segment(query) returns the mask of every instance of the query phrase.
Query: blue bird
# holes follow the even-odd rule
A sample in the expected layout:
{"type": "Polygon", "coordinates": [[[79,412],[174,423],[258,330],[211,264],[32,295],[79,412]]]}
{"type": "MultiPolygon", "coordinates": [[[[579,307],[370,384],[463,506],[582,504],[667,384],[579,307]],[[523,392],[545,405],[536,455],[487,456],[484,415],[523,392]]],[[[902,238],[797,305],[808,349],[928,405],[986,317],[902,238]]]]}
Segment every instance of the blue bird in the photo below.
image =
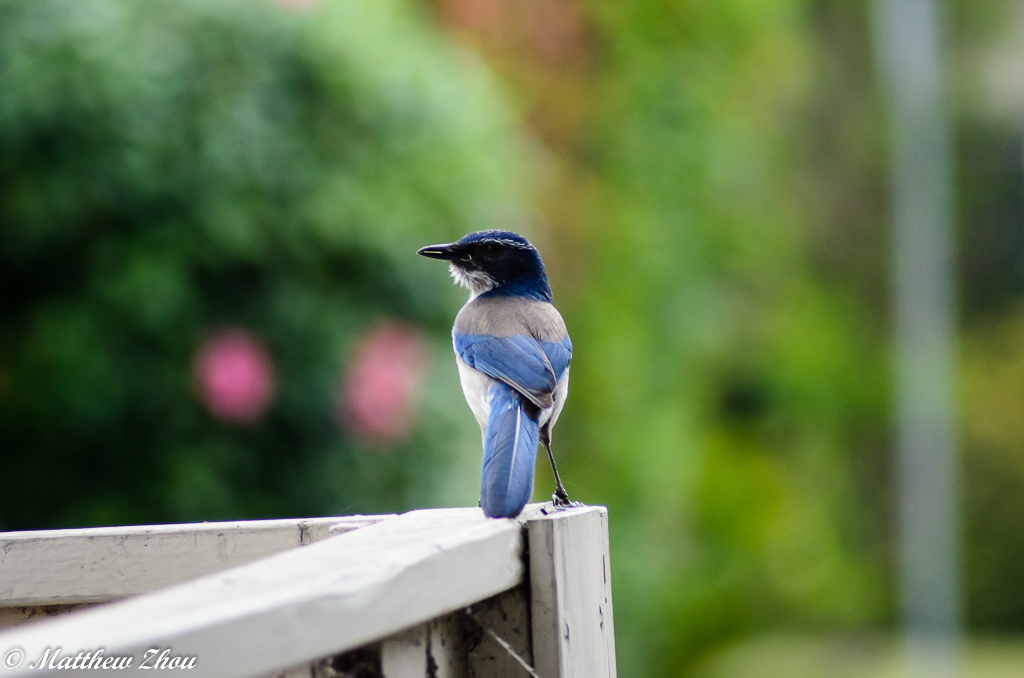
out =
{"type": "Polygon", "coordinates": [[[480,504],[487,517],[516,517],[532,496],[537,444],[545,445],[557,485],[552,499],[556,506],[572,505],[559,477],[551,449],[551,432],[566,401],[572,346],[563,318],[552,304],[552,295],[542,260],[536,248],[519,234],[498,229],[470,233],[454,243],[429,246],[417,251],[422,256],[447,261],[454,280],[470,290],[470,298],[457,315],[453,330],[453,342],[463,393],[483,433],[483,457],[480,504]]]}

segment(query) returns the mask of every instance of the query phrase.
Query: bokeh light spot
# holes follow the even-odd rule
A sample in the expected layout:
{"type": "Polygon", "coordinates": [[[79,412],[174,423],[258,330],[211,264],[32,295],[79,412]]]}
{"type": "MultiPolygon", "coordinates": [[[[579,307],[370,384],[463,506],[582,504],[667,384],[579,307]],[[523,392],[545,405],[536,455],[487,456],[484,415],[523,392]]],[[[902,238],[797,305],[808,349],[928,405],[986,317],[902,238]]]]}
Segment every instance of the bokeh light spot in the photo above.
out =
{"type": "Polygon", "coordinates": [[[227,328],[208,337],[199,345],[194,362],[193,376],[200,399],[214,416],[223,421],[236,424],[249,424],[255,422],[266,412],[273,400],[275,385],[274,367],[268,352],[261,342],[246,330],[239,328],[227,328]]]}
{"type": "Polygon", "coordinates": [[[358,439],[373,446],[389,446],[407,439],[417,420],[416,396],[422,376],[426,370],[429,358],[425,340],[419,330],[405,323],[386,321],[371,328],[358,340],[347,366],[347,373],[342,381],[336,411],[339,423],[358,439]]]}

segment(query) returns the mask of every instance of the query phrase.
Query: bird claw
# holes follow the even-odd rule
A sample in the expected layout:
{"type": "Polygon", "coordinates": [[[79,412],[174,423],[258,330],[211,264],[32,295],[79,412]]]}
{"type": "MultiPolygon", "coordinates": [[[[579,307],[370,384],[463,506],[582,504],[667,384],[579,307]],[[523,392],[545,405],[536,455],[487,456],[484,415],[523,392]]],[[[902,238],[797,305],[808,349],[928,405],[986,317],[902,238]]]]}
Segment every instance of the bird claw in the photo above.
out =
{"type": "Polygon", "coordinates": [[[572,508],[580,508],[585,505],[581,502],[570,500],[567,495],[556,491],[552,496],[552,503],[554,510],[558,511],[565,510],[572,508]]]}

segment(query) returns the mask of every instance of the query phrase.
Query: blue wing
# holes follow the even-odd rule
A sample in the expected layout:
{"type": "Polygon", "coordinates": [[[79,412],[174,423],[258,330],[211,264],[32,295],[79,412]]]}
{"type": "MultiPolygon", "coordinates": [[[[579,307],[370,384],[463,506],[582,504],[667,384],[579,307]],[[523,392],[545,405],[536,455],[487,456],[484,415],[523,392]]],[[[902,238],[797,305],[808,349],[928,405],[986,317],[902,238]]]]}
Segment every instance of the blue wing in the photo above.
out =
{"type": "Polygon", "coordinates": [[[558,342],[537,341],[541,347],[553,369],[556,379],[560,380],[570,365],[572,353],[572,344],[568,336],[558,342]]]}
{"type": "MultiPolygon", "coordinates": [[[[456,333],[454,337],[454,349],[466,364],[497,380],[502,381],[521,393],[538,407],[547,408],[553,404],[553,394],[558,380],[568,363],[564,343],[558,344],[537,341],[530,337],[519,335],[496,337],[488,335],[467,335],[456,333]],[[556,372],[549,355],[564,367],[556,372]]],[[[571,343],[568,353],[571,357],[571,343]]]]}

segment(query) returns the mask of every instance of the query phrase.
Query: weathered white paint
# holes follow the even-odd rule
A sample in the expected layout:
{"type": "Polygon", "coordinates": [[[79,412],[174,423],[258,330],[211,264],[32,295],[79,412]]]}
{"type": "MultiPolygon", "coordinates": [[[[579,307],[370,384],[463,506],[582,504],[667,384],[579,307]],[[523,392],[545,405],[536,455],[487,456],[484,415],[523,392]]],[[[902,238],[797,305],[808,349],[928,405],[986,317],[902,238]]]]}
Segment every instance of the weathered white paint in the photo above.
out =
{"type": "Polygon", "coordinates": [[[430,678],[468,678],[466,621],[464,611],[459,611],[431,621],[427,625],[427,644],[428,662],[432,661],[434,674],[430,678]]]}
{"type": "Polygon", "coordinates": [[[388,678],[467,678],[467,634],[465,613],[461,610],[437,618],[384,639],[380,646],[381,673],[388,678]]]}
{"type": "Polygon", "coordinates": [[[142,596],[44,622],[22,626],[0,634],[0,648],[18,646],[30,659],[13,671],[0,670],[0,676],[46,675],[50,672],[27,668],[46,648],[58,646],[71,653],[103,647],[107,655],[133,654],[136,667],[147,647],[170,647],[175,655],[198,657],[196,668],[187,673],[194,678],[206,676],[225,678],[265,675],[369,643],[502,592],[523,580],[523,529],[517,521],[486,519],[478,508],[418,511],[398,516],[314,544],[142,596]]]}
{"type": "Polygon", "coordinates": [[[510,646],[513,652],[532,666],[530,626],[530,593],[528,585],[524,585],[472,606],[469,630],[478,641],[470,651],[468,657],[469,678],[529,678],[529,674],[498,641],[485,630],[490,631],[510,646]]]}
{"type": "Polygon", "coordinates": [[[388,678],[424,678],[427,674],[427,652],[428,624],[423,624],[395,635],[384,642],[381,648],[381,664],[382,674],[388,678]]]}
{"type": "Polygon", "coordinates": [[[32,606],[0,607],[0,630],[33,621],[43,621],[49,618],[65,615],[75,611],[82,610],[101,603],[85,603],[83,604],[32,606]]]}
{"type": "MultiPolygon", "coordinates": [[[[95,528],[13,532],[0,532],[0,608],[31,607],[114,600],[146,592],[253,561],[266,556],[377,522],[386,516],[352,516],[342,517],[95,528]]],[[[3,620],[16,618],[14,614],[0,614],[0,627],[3,620]]]]}
{"type": "Polygon", "coordinates": [[[530,559],[531,607],[534,668],[542,678],[615,678],[616,674],[607,521],[607,510],[603,507],[582,507],[544,515],[530,514],[527,519],[530,559]]]}

